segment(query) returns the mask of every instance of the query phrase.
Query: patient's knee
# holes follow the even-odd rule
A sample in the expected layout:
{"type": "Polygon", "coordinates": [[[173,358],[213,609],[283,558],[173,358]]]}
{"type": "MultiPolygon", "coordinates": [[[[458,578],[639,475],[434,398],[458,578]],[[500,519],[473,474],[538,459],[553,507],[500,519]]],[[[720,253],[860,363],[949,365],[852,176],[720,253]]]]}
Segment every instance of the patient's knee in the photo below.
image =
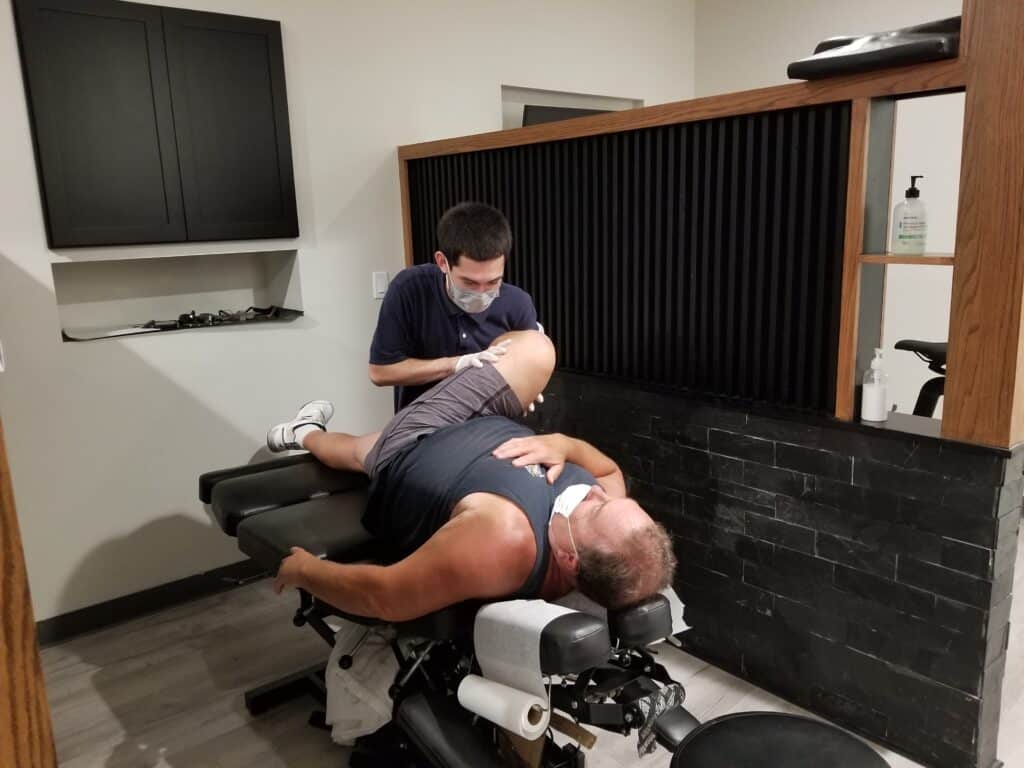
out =
{"type": "Polygon", "coordinates": [[[555,348],[550,338],[539,331],[514,331],[502,335],[493,343],[499,343],[506,340],[510,342],[507,358],[519,368],[527,366],[540,375],[549,376],[554,371],[556,360],[556,353],[555,348]]]}

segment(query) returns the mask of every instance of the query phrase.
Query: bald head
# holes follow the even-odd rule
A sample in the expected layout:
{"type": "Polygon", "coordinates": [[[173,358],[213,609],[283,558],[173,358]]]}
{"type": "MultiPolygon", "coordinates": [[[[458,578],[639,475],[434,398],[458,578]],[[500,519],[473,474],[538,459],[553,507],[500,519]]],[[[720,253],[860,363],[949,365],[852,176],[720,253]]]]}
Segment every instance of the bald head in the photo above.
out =
{"type": "Polygon", "coordinates": [[[578,590],[607,608],[616,609],[636,603],[671,585],[676,564],[669,535],[661,525],[652,520],[638,503],[631,499],[611,499],[598,488],[580,504],[573,516],[579,563],[576,578],[578,590]]]}

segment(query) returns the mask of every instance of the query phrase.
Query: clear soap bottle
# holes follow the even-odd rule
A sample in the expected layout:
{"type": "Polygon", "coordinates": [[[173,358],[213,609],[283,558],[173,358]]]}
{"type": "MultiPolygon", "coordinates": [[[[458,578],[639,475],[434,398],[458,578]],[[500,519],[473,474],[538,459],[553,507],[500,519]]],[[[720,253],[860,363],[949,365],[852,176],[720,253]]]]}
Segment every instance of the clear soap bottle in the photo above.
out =
{"type": "Polygon", "coordinates": [[[891,243],[891,253],[898,254],[920,255],[925,253],[927,238],[927,219],[925,207],[920,198],[920,190],[916,188],[916,181],[924,176],[914,175],[911,179],[911,186],[905,190],[905,200],[896,205],[893,212],[891,243]]]}
{"type": "Polygon", "coordinates": [[[874,356],[869,369],[864,373],[861,406],[861,420],[872,422],[885,422],[888,416],[887,403],[887,390],[888,376],[883,368],[882,349],[876,347],[874,356]]]}

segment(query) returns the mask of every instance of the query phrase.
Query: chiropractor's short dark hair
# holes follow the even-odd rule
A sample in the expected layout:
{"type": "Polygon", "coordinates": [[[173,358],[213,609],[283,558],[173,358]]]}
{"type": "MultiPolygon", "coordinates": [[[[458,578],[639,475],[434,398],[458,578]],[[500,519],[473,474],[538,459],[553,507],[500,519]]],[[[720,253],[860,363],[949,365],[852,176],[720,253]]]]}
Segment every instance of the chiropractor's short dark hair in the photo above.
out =
{"type": "Polygon", "coordinates": [[[463,255],[480,263],[509,255],[512,244],[512,233],[508,221],[502,212],[492,206],[478,202],[462,202],[448,209],[443,215],[437,227],[437,237],[439,249],[446,257],[450,265],[455,266],[463,255]]]}

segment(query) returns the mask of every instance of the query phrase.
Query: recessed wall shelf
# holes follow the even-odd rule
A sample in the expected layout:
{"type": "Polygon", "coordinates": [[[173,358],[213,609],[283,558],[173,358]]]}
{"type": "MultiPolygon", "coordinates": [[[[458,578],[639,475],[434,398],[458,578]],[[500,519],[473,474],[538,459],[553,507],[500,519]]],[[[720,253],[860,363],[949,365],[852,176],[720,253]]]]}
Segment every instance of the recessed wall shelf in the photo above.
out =
{"type": "MultiPolygon", "coordinates": [[[[303,307],[295,251],[260,252],[117,260],[51,263],[61,329],[66,340],[102,338],[112,331],[120,335],[146,332],[134,327],[153,321],[169,321],[191,312],[216,314],[220,311],[237,312],[250,307],[278,306],[301,311],[303,307]]],[[[216,327],[246,326],[251,323],[235,323],[216,327]]]]}
{"type": "Polygon", "coordinates": [[[861,263],[895,265],[918,265],[941,266],[952,266],[954,262],[954,254],[943,254],[939,253],[916,255],[888,254],[862,254],[860,258],[861,263]]]}

